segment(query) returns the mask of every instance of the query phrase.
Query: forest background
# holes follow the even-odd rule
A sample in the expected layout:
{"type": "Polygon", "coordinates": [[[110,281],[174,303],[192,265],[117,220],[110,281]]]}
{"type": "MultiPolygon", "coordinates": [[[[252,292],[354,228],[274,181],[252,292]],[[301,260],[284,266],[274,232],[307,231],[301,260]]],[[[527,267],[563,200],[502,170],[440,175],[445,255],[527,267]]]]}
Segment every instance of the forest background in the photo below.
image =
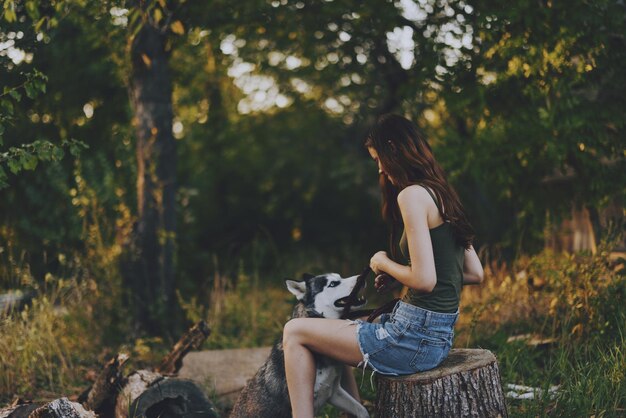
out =
{"type": "MultiPolygon", "coordinates": [[[[301,0],[184,1],[4,0],[0,25],[0,292],[20,292],[33,300],[30,310],[5,314],[0,347],[0,400],[23,394],[60,393],[85,382],[85,371],[122,346],[133,352],[139,362],[154,357],[193,321],[207,318],[214,328],[208,347],[252,346],[272,343],[287,316],[290,302],[282,279],[334,270],[345,276],[361,272],[375,251],[388,248],[387,227],[381,220],[377,170],[363,145],[368,126],[383,112],[402,113],[416,122],[426,133],[436,155],[462,199],[477,233],[476,243],[492,283],[467,301],[468,330],[459,342],[490,347],[503,357],[505,377],[538,385],[560,382],[572,398],[588,390],[563,375],[583,376],[577,360],[561,363],[583,339],[580,364],[604,364],[617,375],[598,384],[607,390],[596,398],[583,397],[585,411],[617,414],[624,411],[624,280],[613,255],[623,229],[623,211],[613,223],[600,214],[610,204],[623,208],[626,174],[625,100],[626,94],[626,7],[622,1],[457,1],[449,0],[355,1],[301,0]],[[588,212],[599,249],[593,253],[563,254],[545,250],[546,238],[575,207],[588,212]],[[548,360],[502,337],[529,330],[564,339],[548,360]],[[548,285],[537,298],[528,279],[531,272],[548,285]],[[605,360],[589,357],[602,346],[605,360]]],[[[579,405],[545,397],[540,406],[514,405],[521,412],[581,410],[579,405]]]]}

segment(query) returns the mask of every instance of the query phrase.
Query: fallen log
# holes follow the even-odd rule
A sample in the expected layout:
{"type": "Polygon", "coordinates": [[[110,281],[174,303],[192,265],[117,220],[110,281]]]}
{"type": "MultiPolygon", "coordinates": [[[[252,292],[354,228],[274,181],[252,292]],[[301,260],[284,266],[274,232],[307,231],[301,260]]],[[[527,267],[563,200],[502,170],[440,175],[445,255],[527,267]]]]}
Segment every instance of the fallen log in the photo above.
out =
{"type": "Polygon", "coordinates": [[[66,397],[58,399],[38,408],[29,415],[29,418],[97,418],[96,414],[92,411],[86,410],[81,404],[74,402],[70,402],[66,397]]]}
{"type": "Polygon", "coordinates": [[[395,377],[377,375],[377,393],[375,405],[376,416],[397,418],[410,417],[508,417],[496,358],[490,351],[478,349],[454,349],[440,366],[432,370],[412,375],[395,377]]]}
{"type": "Polygon", "coordinates": [[[26,418],[36,409],[44,404],[40,402],[34,403],[30,401],[26,401],[18,397],[14,399],[14,400],[10,406],[4,408],[0,408],[0,418],[26,418]]]}
{"type": "Polygon", "coordinates": [[[217,415],[211,403],[203,392],[192,381],[183,379],[164,377],[158,373],[145,370],[135,372],[128,376],[123,388],[118,395],[115,410],[115,418],[149,417],[172,418],[188,417],[199,418],[216,418],[217,415]]]}
{"type": "Polygon", "coordinates": [[[183,357],[192,349],[199,348],[211,332],[206,321],[200,321],[187,331],[174,346],[155,371],[145,370],[136,371],[128,376],[121,384],[122,389],[117,396],[115,408],[115,418],[145,417],[144,416],[165,418],[194,417],[213,418],[217,416],[213,406],[204,393],[193,381],[167,376],[177,373],[182,365],[183,357]]]}
{"type": "MultiPolygon", "coordinates": [[[[132,417],[127,409],[132,401],[144,396],[142,392],[147,391],[155,381],[164,379],[164,375],[171,375],[177,373],[182,364],[183,357],[192,349],[200,347],[211,332],[206,321],[200,321],[188,330],[174,346],[155,371],[145,370],[136,371],[127,378],[123,378],[122,369],[128,360],[127,354],[119,354],[108,362],[100,372],[93,385],[83,392],[78,399],[84,406],[97,412],[101,418],[116,418],[125,414],[132,417]],[[117,412],[117,407],[126,410],[117,412]],[[120,402],[120,397],[127,398],[120,402]],[[122,394],[118,393],[123,387],[122,394]]],[[[171,394],[177,394],[189,387],[188,383],[177,384],[176,380],[167,383],[167,387],[175,387],[171,394]]],[[[187,397],[195,399],[195,393],[200,390],[194,385],[193,394],[187,397]]],[[[167,397],[160,399],[152,399],[148,402],[157,403],[164,401],[167,397]]],[[[146,393],[146,398],[141,400],[144,404],[148,398],[146,393]]]]}

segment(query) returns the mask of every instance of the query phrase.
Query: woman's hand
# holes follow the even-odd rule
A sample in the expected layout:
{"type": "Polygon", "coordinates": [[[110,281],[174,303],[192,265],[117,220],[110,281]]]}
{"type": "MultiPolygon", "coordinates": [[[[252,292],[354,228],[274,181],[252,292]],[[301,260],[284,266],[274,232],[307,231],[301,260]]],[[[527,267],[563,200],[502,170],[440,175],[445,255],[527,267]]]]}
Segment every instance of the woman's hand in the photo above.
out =
{"type": "Polygon", "coordinates": [[[391,261],[387,255],[386,251],[379,251],[371,257],[370,263],[370,267],[376,275],[378,275],[384,272],[384,265],[390,261],[391,261]]]}

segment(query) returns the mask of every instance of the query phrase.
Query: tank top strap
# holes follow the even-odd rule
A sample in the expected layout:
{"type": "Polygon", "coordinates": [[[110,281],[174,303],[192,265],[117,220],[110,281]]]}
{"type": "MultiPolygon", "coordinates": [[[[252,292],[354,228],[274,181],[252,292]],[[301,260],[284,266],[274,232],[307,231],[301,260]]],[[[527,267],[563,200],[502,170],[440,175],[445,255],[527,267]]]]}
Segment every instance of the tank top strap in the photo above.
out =
{"type": "Polygon", "coordinates": [[[429,194],[432,198],[441,215],[443,216],[443,212],[439,202],[437,198],[430,188],[425,186],[422,186],[429,194]]]}

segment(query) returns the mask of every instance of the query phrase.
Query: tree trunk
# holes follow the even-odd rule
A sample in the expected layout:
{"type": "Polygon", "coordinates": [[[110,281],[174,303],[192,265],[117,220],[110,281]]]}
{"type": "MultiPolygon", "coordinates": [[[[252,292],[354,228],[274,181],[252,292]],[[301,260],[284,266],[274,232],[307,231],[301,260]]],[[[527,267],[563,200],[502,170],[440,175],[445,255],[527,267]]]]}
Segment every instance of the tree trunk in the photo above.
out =
{"type": "Polygon", "coordinates": [[[398,418],[409,417],[508,417],[497,362],[495,356],[487,350],[469,349],[453,349],[447,359],[439,367],[429,371],[412,375],[397,377],[377,375],[377,395],[375,406],[377,416],[398,418]]]}
{"type": "MultiPolygon", "coordinates": [[[[137,205],[138,217],[133,229],[133,236],[128,244],[126,262],[122,269],[131,293],[130,305],[135,309],[134,315],[136,330],[151,335],[162,335],[164,330],[171,332],[175,317],[174,278],[173,258],[175,237],[176,146],[172,131],[172,86],[168,66],[168,54],[166,50],[166,32],[148,17],[130,42],[131,72],[129,90],[134,115],[133,122],[136,129],[137,181],[137,205]]],[[[141,3],[144,11],[154,2],[147,1],[141,3]]]]}

